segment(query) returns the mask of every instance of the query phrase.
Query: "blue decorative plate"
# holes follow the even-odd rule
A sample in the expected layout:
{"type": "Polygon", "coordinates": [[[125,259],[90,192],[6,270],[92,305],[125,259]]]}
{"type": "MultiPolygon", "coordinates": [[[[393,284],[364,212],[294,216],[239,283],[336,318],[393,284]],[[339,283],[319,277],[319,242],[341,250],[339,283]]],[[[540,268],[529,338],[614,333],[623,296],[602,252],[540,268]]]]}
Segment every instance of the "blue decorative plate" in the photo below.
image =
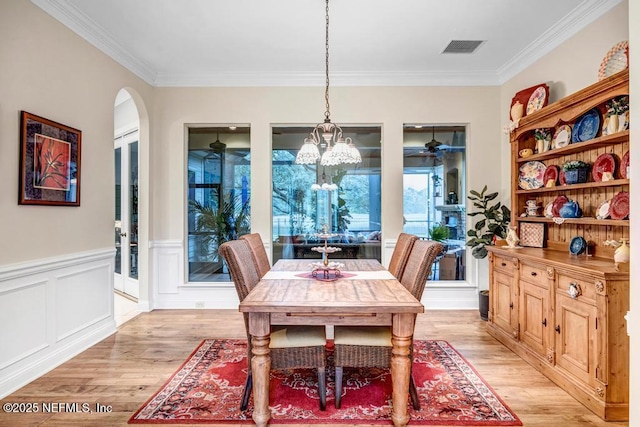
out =
{"type": "Polygon", "coordinates": [[[592,109],[579,118],[574,125],[571,137],[571,142],[581,142],[590,140],[596,137],[600,128],[600,113],[596,109],[592,109]]]}
{"type": "Polygon", "coordinates": [[[586,249],[587,247],[587,243],[586,241],[583,237],[577,236],[571,240],[569,247],[569,250],[571,254],[575,255],[579,255],[583,253],[586,249]]]}

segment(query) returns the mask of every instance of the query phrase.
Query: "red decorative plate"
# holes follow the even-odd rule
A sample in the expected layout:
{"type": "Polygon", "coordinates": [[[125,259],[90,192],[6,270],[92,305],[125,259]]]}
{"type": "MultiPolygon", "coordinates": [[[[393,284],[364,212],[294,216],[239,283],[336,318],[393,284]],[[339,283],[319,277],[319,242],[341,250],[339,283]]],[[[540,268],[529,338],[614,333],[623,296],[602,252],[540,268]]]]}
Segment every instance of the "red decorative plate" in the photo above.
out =
{"type": "Polygon", "coordinates": [[[546,187],[549,180],[553,180],[554,184],[554,186],[557,185],[560,172],[559,166],[555,165],[549,165],[546,169],[543,178],[544,187],[545,185],[546,187]]]}
{"type": "Polygon", "coordinates": [[[629,193],[624,191],[618,193],[611,199],[609,212],[611,219],[619,220],[624,219],[629,216],[629,193]]]}
{"type": "Polygon", "coordinates": [[[560,185],[567,185],[565,172],[564,170],[560,170],[559,177],[559,181],[560,185]]]}
{"type": "Polygon", "coordinates": [[[602,181],[602,177],[603,173],[608,172],[613,176],[615,172],[616,168],[616,160],[612,154],[608,153],[604,153],[598,156],[592,167],[592,174],[594,181],[598,182],[602,181]]]}
{"type": "Polygon", "coordinates": [[[627,169],[629,165],[629,151],[627,151],[623,156],[621,161],[619,170],[619,174],[622,179],[628,179],[627,170],[627,169]]]}
{"type": "Polygon", "coordinates": [[[568,200],[569,199],[565,196],[562,195],[557,197],[556,198],[553,202],[552,213],[554,218],[555,217],[560,217],[559,211],[562,207],[568,200]]]}

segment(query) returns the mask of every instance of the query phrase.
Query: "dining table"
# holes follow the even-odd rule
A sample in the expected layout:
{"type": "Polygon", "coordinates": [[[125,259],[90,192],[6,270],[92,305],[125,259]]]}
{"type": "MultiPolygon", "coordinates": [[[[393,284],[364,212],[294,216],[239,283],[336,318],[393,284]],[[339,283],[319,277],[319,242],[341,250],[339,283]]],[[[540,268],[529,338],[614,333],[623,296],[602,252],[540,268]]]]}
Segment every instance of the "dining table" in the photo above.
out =
{"type": "Polygon", "coordinates": [[[311,268],[318,265],[306,260],[282,259],[277,261],[239,305],[240,312],[248,313],[249,325],[253,355],[251,362],[254,406],[253,420],[258,427],[266,426],[270,420],[269,395],[270,361],[269,346],[271,325],[313,325],[390,326],[392,333],[392,356],[391,360],[392,396],[391,420],[396,427],[405,426],[409,422],[408,402],[411,366],[410,353],[416,314],[424,312],[424,306],[387,270],[376,259],[340,259],[339,272],[329,271],[329,277],[325,278],[323,270],[319,271],[317,277],[313,277],[311,268]]]}

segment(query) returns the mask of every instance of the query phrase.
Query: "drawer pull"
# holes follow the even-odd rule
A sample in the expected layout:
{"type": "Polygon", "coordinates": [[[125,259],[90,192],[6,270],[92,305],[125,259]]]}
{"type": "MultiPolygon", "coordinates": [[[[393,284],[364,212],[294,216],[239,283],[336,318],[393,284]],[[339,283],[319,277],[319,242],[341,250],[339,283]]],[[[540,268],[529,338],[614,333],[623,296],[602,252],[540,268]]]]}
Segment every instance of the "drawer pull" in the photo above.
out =
{"type": "Polygon", "coordinates": [[[569,285],[568,292],[569,295],[573,300],[582,294],[581,289],[579,284],[575,282],[571,282],[569,285]]]}
{"type": "Polygon", "coordinates": [[[544,320],[543,318],[542,325],[546,327],[547,325],[547,319],[545,318],[544,320]]]}
{"type": "Polygon", "coordinates": [[[560,327],[558,324],[555,328],[555,330],[559,335],[560,331],[560,327]]]}
{"type": "Polygon", "coordinates": [[[501,265],[502,267],[506,267],[507,264],[504,262],[502,262],[501,265]]]}
{"type": "Polygon", "coordinates": [[[510,304],[510,309],[513,309],[514,307],[514,305],[512,301],[510,304]]]}
{"type": "Polygon", "coordinates": [[[532,271],[530,274],[532,275],[530,276],[536,277],[537,275],[537,273],[532,271]]]}

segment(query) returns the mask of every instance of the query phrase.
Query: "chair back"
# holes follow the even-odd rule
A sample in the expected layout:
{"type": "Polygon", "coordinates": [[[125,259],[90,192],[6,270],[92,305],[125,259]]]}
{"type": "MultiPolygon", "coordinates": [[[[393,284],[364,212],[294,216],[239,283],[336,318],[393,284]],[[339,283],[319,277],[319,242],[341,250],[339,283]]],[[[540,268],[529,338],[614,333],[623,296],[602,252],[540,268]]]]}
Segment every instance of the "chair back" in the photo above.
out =
{"type": "Polygon", "coordinates": [[[410,253],[415,241],[417,241],[418,237],[414,235],[406,233],[400,233],[397,240],[389,265],[388,270],[399,280],[402,276],[404,270],[410,253]]]}
{"type": "Polygon", "coordinates": [[[219,246],[218,250],[225,260],[228,266],[231,278],[233,282],[240,301],[241,302],[258,283],[260,278],[256,265],[253,261],[253,256],[248,242],[244,240],[235,240],[226,242],[219,246]]]}
{"type": "Polygon", "coordinates": [[[418,240],[414,242],[400,281],[412,294],[416,299],[421,300],[424,289],[432,267],[433,263],[437,256],[441,254],[443,247],[439,242],[428,240],[418,240]]]}
{"type": "Polygon", "coordinates": [[[250,249],[252,253],[253,259],[257,269],[260,277],[262,277],[270,270],[271,266],[269,262],[268,256],[264,247],[261,237],[259,233],[253,233],[240,236],[239,239],[246,241],[249,245],[250,249]]]}

